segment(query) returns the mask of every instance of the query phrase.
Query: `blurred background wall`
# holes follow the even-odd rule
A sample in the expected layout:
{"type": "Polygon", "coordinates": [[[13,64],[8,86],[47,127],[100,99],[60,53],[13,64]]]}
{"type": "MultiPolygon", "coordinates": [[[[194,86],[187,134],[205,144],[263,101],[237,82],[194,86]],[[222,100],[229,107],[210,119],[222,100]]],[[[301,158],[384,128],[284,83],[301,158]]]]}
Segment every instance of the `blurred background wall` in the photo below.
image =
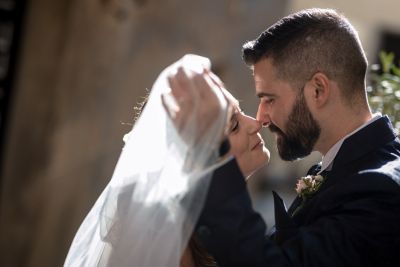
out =
{"type": "MultiPolygon", "coordinates": [[[[61,266],[77,228],[110,178],[123,144],[122,136],[130,130],[136,104],[140,101],[161,70],[186,53],[195,53],[210,57],[214,70],[239,100],[245,112],[254,116],[257,108],[251,73],[241,60],[241,45],[247,40],[251,40],[276,20],[289,13],[307,7],[332,7],[344,12],[359,31],[370,61],[375,63],[377,51],[381,48],[399,41],[400,18],[397,14],[400,4],[396,0],[356,1],[222,0],[218,1],[170,0],[44,0],[26,1],[0,0],[0,97],[1,101],[0,224],[0,266],[61,266]]],[[[270,190],[274,189],[283,195],[288,205],[293,197],[295,180],[321,157],[315,154],[300,162],[284,163],[274,153],[271,164],[259,172],[249,183],[255,207],[263,214],[269,224],[273,224],[272,204],[270,190]]],[[[265,130],[264,135],[273,153],[273,139],[265,130]]]]}

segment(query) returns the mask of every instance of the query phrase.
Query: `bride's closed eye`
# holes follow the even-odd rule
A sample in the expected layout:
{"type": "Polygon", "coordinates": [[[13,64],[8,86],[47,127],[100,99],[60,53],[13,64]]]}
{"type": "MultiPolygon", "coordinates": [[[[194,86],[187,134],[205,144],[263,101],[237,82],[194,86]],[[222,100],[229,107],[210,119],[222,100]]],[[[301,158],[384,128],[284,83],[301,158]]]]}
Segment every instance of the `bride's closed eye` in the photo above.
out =
{"type": "Polygon", "coordinates": [[[238,130],[239,126],[239,122],[236,120],[234,120],[234,121],[231,128],[231,132],[236,132],[238,130]]]}
{"type": "Polygon", "coordinates": [[[230,123],[230,133],[233,133],[237,131],[239,127],[239,122],[237,117],[237,113],[235,113],[234,115],[233,113],[230,123]]]}
{"type": "Polygon", "coordinates": [[[230,133],[236,133],[239,129],[239,124],[240,116],[244,114],[244,112],[238,107],[237,109],[232,116],[230,122],[230,133]]]}

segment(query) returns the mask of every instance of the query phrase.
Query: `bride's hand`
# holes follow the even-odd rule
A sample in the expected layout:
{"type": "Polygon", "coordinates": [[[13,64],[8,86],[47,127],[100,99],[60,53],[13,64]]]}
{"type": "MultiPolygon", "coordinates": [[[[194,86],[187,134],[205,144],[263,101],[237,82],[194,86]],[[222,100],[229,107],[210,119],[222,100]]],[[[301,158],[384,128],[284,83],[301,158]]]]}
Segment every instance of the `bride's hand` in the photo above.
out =
{"type": "Polygon", "coordinates": [[[219,136],[214,136],[219,142],[223,140],[226,134],[224,130],[231,106],[224,93],[224,86],[218,77],[205,67],[199,68],[196,66],[192,68],[190,64],[185,63],[185,57],[194,57],[192,56],[186,56],[169,68],[171,68],[168,76],[168,80],[171,90],[169,94],[162,95],[162,102],[164,107],[175,126],[185,141],[190,144],[197,144],[202,137],[209,131],[213,123],[216,122],[217,118],[225,114],[225,121],[219,136]]]}

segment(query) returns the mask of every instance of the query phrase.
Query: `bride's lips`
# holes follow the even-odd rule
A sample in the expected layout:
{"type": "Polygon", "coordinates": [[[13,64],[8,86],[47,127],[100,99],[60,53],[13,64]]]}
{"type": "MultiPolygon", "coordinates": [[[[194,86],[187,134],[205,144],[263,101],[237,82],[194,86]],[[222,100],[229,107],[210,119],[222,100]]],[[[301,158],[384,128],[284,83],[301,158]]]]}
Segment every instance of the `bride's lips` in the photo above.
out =
{"type": "Polygon", "coordinates": [[[264,143],[262,139],[259,139],[256,143],[251,149],[252,150],[253,150],[260,146],[264,145],[264,143]]]}

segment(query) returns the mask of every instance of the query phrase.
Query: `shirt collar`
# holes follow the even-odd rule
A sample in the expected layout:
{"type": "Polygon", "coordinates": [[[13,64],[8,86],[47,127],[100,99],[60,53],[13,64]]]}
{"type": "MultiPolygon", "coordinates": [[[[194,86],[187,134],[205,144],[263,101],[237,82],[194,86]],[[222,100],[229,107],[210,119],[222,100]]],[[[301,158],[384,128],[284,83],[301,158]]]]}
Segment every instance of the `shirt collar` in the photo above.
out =
{"type": "Polygon", "coordinates": [[[377,120],[382,117],[382,113],[375,113],[372,118],[368,121],[341,139],[331,147],[327,153],[323,156],[322,161],[321,170],[318,172],[320,173],[325,170],[329,172],[332,168],[333,162],[343,143],[347,138],[364,128],[377,120]]]}

